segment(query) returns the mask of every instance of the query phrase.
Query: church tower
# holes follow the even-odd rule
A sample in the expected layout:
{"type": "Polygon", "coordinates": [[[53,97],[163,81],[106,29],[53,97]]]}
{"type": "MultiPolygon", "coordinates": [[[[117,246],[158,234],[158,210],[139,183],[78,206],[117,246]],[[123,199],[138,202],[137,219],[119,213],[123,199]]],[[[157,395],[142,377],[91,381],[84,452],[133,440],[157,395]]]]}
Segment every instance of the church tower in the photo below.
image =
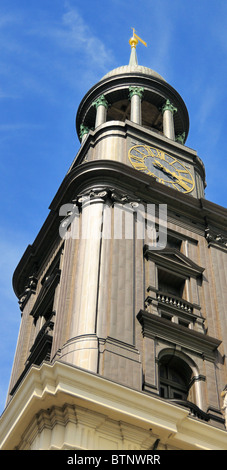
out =
{"type": "Polygon", "coordinates": [[[50,212],[35,240],[26,250],[14,273],[13,286],[21,311],[21,323],[5,411],[1,418],[0,449],[61,449],[162,450],[227,449],[223,396],[226,382],[227,330],[226,308],[227,302],[227,210],[205,199],[205,168],[196,151],[186,146],[189,129],[189,118],[185,103],[176,90],[156,72],[138,64],[136,47],[140,38],[132,31],[130,64],[113,69],[88,91],[80,103],[76,118],[76,128],[81,146],[50,206],[50,212]]]}

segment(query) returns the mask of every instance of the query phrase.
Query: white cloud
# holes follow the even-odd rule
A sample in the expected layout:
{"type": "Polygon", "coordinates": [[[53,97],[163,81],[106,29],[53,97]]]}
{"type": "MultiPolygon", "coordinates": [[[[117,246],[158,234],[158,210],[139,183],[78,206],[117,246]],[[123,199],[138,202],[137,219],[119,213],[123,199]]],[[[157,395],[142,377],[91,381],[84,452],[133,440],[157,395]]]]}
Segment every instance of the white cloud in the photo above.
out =
{"type": "MultiPolygon", "coordinates": [[[[39,24],[33,23],[28,33],[32,35],[42,36],[50,40],[54,41],[58,48],[59,52],[63,50],[66,54],[75,53],[75,65],[79,66],[79,60],[83,69],[90,68],[102,71],[107,70],[112,60],[112,51],[106,47],[105,43],[94,33],[89,25],[79,13],[75,7],[71,7],[70,2],[65,2],[65,12],[59,19],[54,21],[47,24],[45,18],[42,25],[39,20],[39,24]]],[[[65,71],[69,74],[69,70],[65,71]]]]}
{"type": "Polygon", "coordinates": [[[77,50],[81,48],[81,52],[85,53],[89,59],[90,59],[98,65],[98,67],[105,68],[108,63],[109,63],[111,54],[110,50],[108,50],[103,42],[92,32],[90,28],[79,14],[75,9],[70,9],[63,16],[64,35],[67,45],[77,50]]]}
{"type": "Polygon", "coordinates": [[[30,10],[23,9],[0,16],[0,40],[1,44],[0,55],[0,74],[1,78],[0,99],[7,98],[15,99],[25,96],[26,92],[46,96],[51,102],[59,98],[59,90],[63,85],[67,91],[67,86],[72,90],[88,88],[105,74],[109,69],[113,60],[112,52],[93,30],[86,20],[86,17],[82,17],[78,10],[68,2],[63,2],[61,9],[53,15],[49,15],[49,10],[41,9],[37,15],[31,15],[30,10]]]}

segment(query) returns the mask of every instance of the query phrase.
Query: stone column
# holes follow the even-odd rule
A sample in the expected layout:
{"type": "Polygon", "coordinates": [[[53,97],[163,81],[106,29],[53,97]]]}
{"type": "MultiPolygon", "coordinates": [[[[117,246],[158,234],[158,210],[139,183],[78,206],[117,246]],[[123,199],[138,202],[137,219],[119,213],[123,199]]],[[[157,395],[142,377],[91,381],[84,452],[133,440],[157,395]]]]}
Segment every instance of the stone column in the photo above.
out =
{"type": "Polygon", "coordinates": [[[86,137],[89,132],[89,127],[88,127],[83,124],[81,124],[80,127],[80,138],[82,143],[84,141],[86,137]]]}
{"type": "Polygon", "coordinates": [[[163,118],[163,130],[164,136],[173,140],[175,140],[175,134],[174,125],[173,114],[178,111],[168,99],[165,104],[164,104],[162,108],[163,118]]]}
{"type": "Polygon", "coordinates": [[[131,115],[130,117],[131,121],[135,123],[140,125],[142,124],[141,107],[141,101],[143,96],[144,88],[142,87],[131,86],[130,88],[129,86],[129,98],[131,101],[131,115]]]}
{"type": "Polygon", "coordinates": [[[81,216],[80,237],[78,247],[78,254],[76,262],[75,280],[75,284],[72,288],[72,314],[68,337],[69,338],[62,349],[61,354],[64,361],[97,373],[98,355],[98,340],[96,332],[96,318],[99,278],[101,240],[103,211],[106,195],[106,191],[95,190],[87,193],[78,198],[78,203],[82,204],[81,211],[81,216]]]}
{"type": "Polygon", "coordinates": [[[96,107],[96,115],[95,128],[96,128],[100,125],[106,122],[107,110],[109,106],[109,104],[104,95],[102,95],[96,99],[91,105],[96,107]]]}

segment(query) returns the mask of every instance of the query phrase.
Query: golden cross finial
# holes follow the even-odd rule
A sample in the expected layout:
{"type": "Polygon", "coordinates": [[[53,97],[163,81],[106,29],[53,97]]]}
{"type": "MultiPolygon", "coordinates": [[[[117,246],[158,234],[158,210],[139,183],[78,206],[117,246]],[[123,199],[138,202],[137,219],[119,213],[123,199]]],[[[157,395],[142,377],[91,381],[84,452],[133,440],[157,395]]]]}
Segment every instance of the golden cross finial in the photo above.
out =
{"type": "Polygon", "coordinates": [[[135,30],[136,29],[132,28],[133,32],[133,36],[130,38],[129,43],[131,46],[131,48],[136,48],[136,47],[138,43],[139,40],[143,45],[145,45],[147,48],[147,43],[140,38],[135,32],[135,30]]]}

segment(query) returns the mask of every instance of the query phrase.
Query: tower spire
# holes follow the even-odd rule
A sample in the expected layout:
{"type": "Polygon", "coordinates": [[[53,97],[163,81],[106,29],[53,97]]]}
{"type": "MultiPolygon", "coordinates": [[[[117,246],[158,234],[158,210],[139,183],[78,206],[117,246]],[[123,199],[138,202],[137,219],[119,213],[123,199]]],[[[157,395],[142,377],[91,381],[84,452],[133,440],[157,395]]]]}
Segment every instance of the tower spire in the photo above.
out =
{"type": "Polygon", "coordinates": [[[131,46],[131,53],[129,63],[129,65],[138,65],[138,63],[136,51],[136,47],[139,41],[147,47],[147,43],[140,38],[135,32],[135,30],[136,29],[132,28],[133,32],[133,36],[130,38],[129,43],[131,46]]]}

